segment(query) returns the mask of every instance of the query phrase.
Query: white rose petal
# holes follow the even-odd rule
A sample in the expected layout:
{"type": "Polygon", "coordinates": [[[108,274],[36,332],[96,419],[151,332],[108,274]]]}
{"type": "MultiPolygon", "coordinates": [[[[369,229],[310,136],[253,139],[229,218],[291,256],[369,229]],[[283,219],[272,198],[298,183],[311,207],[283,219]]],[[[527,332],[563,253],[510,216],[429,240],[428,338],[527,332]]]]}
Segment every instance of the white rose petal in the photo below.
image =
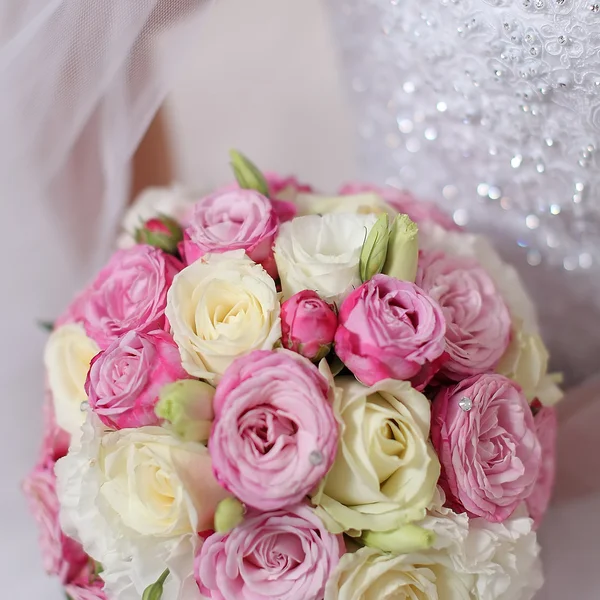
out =
{"type": "Polygon", "coordinates": [[[294,201],[298,208],[299,215],[310,215],[332,213],[338,213],[379,214],[385,212],[389,215],[391,219],[399,212],[385,202],[381,196],[374,192],[366,192],[357,194],[335,196],[333,197],[307,193],[302,193],[297,195],[294,201]]]}
{"type": "Polygon", "coordinates": [[[302,290],[309,289],[316,291],[324,300],[340,304],[351,291],[362,284],[359,273],[359,263],[362,247],[367,236],[377,219],[375,214],[341,214],[310,215],[296,218],[281,225],[275,245],[275,257],[282,284],[283,298],[287,299],[302,290]]]}
{"type": "Polygon", "coordinates": [[[103,576],[109,596],[123,600],[138,600],[147,586],[155,582],[166,567],[172,571],[165,584],[164,600],[201,600],[193,578],[193,563],[197,542],[197,519],[194,503],[180,477],[175,462],[202,456],[208,450],[199,444],[186,444],[171,436],[166,430],[155,426],[106,432],[93,412],[89,414],[88,419],[66,456],[57,462],[56,469],[61,525],[66,534],[80,542],[86,552],[103,566],[103,576]]]}
{"type": "Polygon", "coordinates": [[[171,187],[154,187],[146,189],[138,196],[125,215],[122,224],[122,232],[117,241],[118,248],[123,249],[135,245],[135,231],[150,219],[163,215],[174,219],[184,225],[187,217],[191,210],[195,199],[199,196],[179,186],[171,187]]]}
{"type": "Polygon", "coordinates": [[[72,435],[78,431],[85,419],[85,412],[81,408],[81,404],[88,400],[84,388],[91,361],[100,350],[97,344],[87,336],[83,327],[78,324],[67,324],[53,331],[46,344],[44,360],[48,375],[48,380],[54,404],[57,424],[63,429],[72,435]]]}
{"type": "Polygon", "coordinates": [[[166,315],[170,323],[174,339],[180,350],[183,367],[193,376],[216,383],[230,364],[237,358],[257,349],[270,350],[281,336],[280,311],[279,297],[273,280],[262,267],[249,259],[242,250],[207,255],[187,267],[176,276],[168,293],[166,315]]]}

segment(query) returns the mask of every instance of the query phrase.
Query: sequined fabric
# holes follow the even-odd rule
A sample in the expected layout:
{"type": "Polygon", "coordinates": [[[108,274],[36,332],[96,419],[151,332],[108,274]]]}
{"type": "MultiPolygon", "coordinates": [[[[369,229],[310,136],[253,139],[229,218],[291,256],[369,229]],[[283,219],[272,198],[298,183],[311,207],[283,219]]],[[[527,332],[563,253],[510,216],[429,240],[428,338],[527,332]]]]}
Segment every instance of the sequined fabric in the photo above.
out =
{"type": "Polygon", "coordinates": [[[352,95],[356,104],[365,178],[406,188],[445,207],[457,223],[492,236],[501,253],[516,264],[539,305],[542,325],[557,368],[563,370],[571,384],[600,369],[600,3],[588,0],[328,0],[352,95]]]}

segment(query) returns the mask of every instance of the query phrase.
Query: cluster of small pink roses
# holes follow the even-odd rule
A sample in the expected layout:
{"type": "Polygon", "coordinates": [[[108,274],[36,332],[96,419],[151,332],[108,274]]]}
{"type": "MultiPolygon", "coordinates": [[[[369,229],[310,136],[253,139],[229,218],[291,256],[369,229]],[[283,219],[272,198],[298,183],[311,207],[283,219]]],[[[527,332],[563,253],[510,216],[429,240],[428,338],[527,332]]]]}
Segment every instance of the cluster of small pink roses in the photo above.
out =
{"type": "MultiPolygon", "coordinates": [[[[51,415],[42,460],[25,486],[40,524],[48,571],[60,576],[71,599],[178,600],[216,599],[347,600],[376,597],[382,586],[397,586],[400,598],[426,592],[436,582],[400,576],[385,584],[389,573],[436,564],[439,590],[452,586],[444,578],[460,578],[452,599],[498,600],[509,589],[477,584],[491,572],[484,564],[457,567],[448,547],[433,542],[440,521],[446,519],[460,539],[460,513],[479,523],[505,523],[524,505],[537,523],[548,506],[553,481],[555,417],[551,406],[561,394],[547,371],[547,354],[539,337],[529,302],[514,274],[480,239],[463,233],[434,208],[403,193],[366,186],[344,186],[339,197],[320,197],[291,178],[264,177],[244,156],[232,154],[237,183],[196,201],[183,192],[149,192],[128,215],[120,249],[56,324],[46,351],[51,415]]],[[[535,585],[523,582],[518,593],[535,585]]]]}

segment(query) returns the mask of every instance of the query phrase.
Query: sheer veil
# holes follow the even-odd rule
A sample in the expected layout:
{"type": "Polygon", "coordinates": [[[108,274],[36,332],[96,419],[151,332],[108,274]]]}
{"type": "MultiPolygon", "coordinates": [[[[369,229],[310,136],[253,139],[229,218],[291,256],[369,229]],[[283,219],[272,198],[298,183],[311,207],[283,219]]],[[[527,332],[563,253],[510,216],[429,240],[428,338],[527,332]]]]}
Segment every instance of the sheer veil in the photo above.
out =
{"type": "Polygon", "coordinates": [[[97,224],[94,248],[101,252],[112,237],[112,228],[129,189],[129,164],[136,147],[169,89],[173,73],[191,36],[199,33],[198,22],[212,3],[208,0],[132,0],[109,1],[87,0],[13,0],[0,3],[0,178],[4,198],[29,204],[34,211],[40,203],[51,204],[63,222],[77,218],[72,209],[78,202],[92,207],[97,224]],[[152,60],[158,51],[171,70],[157,70],[152,60]]]}

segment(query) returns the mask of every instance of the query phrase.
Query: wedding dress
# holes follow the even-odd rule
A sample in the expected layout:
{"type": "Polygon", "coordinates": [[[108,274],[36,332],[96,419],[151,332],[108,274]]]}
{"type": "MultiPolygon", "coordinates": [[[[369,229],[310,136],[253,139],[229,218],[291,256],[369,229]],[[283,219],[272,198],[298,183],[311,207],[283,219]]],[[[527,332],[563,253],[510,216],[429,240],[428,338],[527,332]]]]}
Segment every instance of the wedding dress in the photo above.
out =
{"type": "MultiPolygon", "coordinates": [[[[592,0],[327,0],[358,114],[364,170],[356,176],[407,187],[449,209],[456,222],[491,234],[507,258],[519,264],[524,278],[540,304],[542,325],[556,364],[570,383],[579,383],[598,371],[600,292],[600,158],[600,6],[592,0]]],[[[12,258],[10,289],[1,300],[7,335],[2,354],[3,413],[6,426],[0,457],[19,457],[7,462],[2,503],[2,561],[10,560],[10,579],[3,581],[5,596],[54,599],[38,562],[33,522],[26,514],[16,486],[18,477],[34,462],[41,417],[43,334],[35,330],[33,320],[52,318],[104,259],[129,186],[128,162],[147,125],[173,82],[168,68],[153,73],[147,58],[160,50],[163,65],[178,65],[190,39],[199,35],[202,0],[153,0],[118,2],[90,0],[17,0],[0,4],[0,185],[11,228],[3,237],[3,254],[12,258]]],[[[599,532],[596,515],[600,506],[595,479],[593,432],[600,422],[600,387],[591,382],[563,401],[559,486],[556,504],[542,531],[548,581],[541,600],[571,597],[594,599],[600,586],[593,559],[599,532]]]]}

